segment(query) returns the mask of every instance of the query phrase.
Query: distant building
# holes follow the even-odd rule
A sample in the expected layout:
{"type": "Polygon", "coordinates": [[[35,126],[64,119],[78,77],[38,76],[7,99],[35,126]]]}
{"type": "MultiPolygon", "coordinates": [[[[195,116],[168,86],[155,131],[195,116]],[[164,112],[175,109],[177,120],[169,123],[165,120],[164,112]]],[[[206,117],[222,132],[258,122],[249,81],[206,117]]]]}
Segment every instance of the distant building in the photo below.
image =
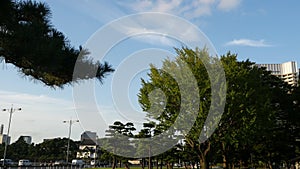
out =
{"type": "Polygon", "coordinates": [[[0,135],[2,135],[4,131],[4,126],[5,125],[1,124],[0,131],[0,135]]]}
{"type": "Polygon", "coordinates": [[[97,136],[96,132],[86,131],[85,132],[81,134],[81,142],[79,147],[79,151],[77,153],[76,158],[88,158],[93,159],[91,158],[96,158],[98,157],[97,153],[98,149],[98,147],[96,142],[97,136]]]}
{"type": "Polygon", "coordinates": [[[92,140],[85,139],[85,140],[81,142],[79,147],[79,151],[77,151],[76,159],[77,158],[85,158],[85,159],[89,158],[91,159],[99,157],[97,155],[97,147],[98,149],[96,142],[95,142],[92,140]]]}
{"type": "Polygon", "coordinates": [[[85,132],[81,134],[81,142],[82,142],[86,140],[91,140],[95,142],[97,138],[97,136],[96,132],[86,131],[85,132]]]}
{"type": "Polygon", "coordinates": [[[0,144],[2,144],[6,143],[8,146],[10,144],[11,138],[12,137],[5,135],[7,134],[1,134],[0,137],[0,144]]]}
{"type": "Polygon", "coordinates": [[[5,133],[4,135],[4,126],[5,125],[1,124],[0,129],[0,144],[8,143],[6,144],[9,145],[10,143],[11,137],[6,135],[5,133]]]}
{"type": "Polygon", "coordinates": [[[20,136],[27,144],[31,144],[32,142],[32,137],[30,136],[20,136]]]}
{"type": "Polygon", "coordinates": [[[289,84],[295,86],[298,84],[299,76],[299,70],[297,67],[297,62],[293,61],[289,61],[291,62],[287,62],[279,64],[256,64],[256,66],[260,67],[264,67],[267,69],[265,70],[271,71],[272,74],[282,79],[289,84]]]}

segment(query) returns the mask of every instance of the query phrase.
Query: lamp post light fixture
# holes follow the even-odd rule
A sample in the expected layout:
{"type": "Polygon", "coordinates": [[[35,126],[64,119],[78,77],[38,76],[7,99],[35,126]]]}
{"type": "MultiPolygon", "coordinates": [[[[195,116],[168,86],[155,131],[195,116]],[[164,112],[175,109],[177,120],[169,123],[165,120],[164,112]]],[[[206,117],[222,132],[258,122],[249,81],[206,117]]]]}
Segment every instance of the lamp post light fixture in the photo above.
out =
{"type": "Polygon", "coordinates": [[[79,120],[75,120],[69,119],[71,120],[63,121],[63,123],[68,123],[69,125],[69,127],[68,140],[67,149],[66,162],[68,166],[69,156],[69,152],[70,144],[70,140],[71,132],[72,124],[76,122],[79,122],[79,120]]]}
{"type": "Polygon", "coordinates": [[[12,114],[13,113],[16,111],[21,111],[21,108],[13,108],[13,104],[10,109],[2,109],[2,111],[8,111],[9,113],[9,121],[8,126],[7,135],[5,139],[5,145],[3,157],[3,167],[5,167],[5,162],[7,150],[8,140],[9,142],[8,138],[9,140],[10,126],[11,126],[12,114]]]}

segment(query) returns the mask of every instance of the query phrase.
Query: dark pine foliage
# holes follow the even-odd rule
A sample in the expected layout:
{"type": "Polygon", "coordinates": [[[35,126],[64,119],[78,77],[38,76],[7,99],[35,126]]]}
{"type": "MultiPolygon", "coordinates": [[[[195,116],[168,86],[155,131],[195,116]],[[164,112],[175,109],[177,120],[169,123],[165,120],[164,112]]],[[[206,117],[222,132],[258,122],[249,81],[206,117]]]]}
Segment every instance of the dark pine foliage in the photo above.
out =
{"type": "Polygon", "coordinates": [[[80,48],[76,49],[72,47],[67,39],[63,34],[53,27],[50,21],[51,12],[49,7],[45,3],[29,1],[0,0],[0,56],[2,61],[15,65],[23,75],[31,77],[33,79],[43,82],[45,85],[53,87],[61,87],[66,84],[70,84],[82,80],[96,78],[102,82],[103,78],[109,73],[114,71],[108,63],[104,63],[96,62],[89,58],[90,53],[85,49],[80,48]],[[76,62],[84,69],[80,73],[76,73],[76,76],[73,76],[74,67],[76,62]]]}

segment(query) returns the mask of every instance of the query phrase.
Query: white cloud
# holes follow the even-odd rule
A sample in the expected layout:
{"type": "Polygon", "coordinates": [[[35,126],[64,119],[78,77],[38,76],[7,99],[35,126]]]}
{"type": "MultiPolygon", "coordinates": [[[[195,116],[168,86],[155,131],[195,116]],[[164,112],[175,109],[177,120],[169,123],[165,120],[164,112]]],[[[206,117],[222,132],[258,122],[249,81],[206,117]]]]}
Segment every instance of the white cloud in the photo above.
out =
{"type": "MultiPolygon", "coordinates": [[[[76,118],[76,113],[74,107],[73,102],[70,100],[55,98],[44,95],[36,95],[25,93],[2,91],[0,89],[0,108],[2,109],[6,108],[7,109],[11,108],[13,102],[14,103],[13,107],[18,108],[20,107],[23,110],[14,112],[12,118],[10,136],[12,136],[12,141],[15,141],[19,136],[24,135],[28,135],[32,136],[35,143],[40,142],[45,138],[62,137],[67,137],[68,127],[66,124],[63,124],[63,120],[67,120],[71,118],[76,118]]],[[[5,133],[7,132],[9,112],[5,113],[0,113],[0,124],[5,124],[5,133]]],[[[78,139],[82,131],[81,125],[74,126],[73,132],[72,136],[76,136],[76,139],[78,139]]]]}
{"type": "Polygon", "coordinates": [[[236,8],[237,7],[238,7],[241,2],[241,0],[220,0],[220,1],[217,7],[218,7],[218,9],[225,11],[229,11],[236,8]]]}
{"type": "Polygon", "coordinates": [[[183,13],[183,15],[185,18],[192,19],[202,16],[211,15],[211,6],[208,4],[204,4],[206,5],[201,5],[196,8],[195,8],[192,10],[191,11],[188,7],[188,10],[183,13]]]}
{"type": "Polygon", "coordinates": [[[161,12],[167,12],[176,10],[177,7],[181,4],[181,0],[177,0],[165,1],[159,0],[161,1],[157,1],[155,6],[152,7],[153,12],[154,11],[161,12]]]}
{"type": "Polygon", "coordinates": [[[267,43],[266,43],[264,39],[259,40],[243,39],[238,39],[236,40],[237,39],[233,40],[229,42],[228,42],[224,45],[229,46],[242,46],[257,47],[270,47],[273,45],[271,45],[267,43]]]}
{"type": "MultiPolygon", "coordinates": [[[[199,42],[199,38],[204,43],[208,43],[204,35],[195,27],[190,24],[185,20],[159,13],[147,13],[149,14],[133,15],[122,19],[116,21],[118,22],[113,22],[105,27],[94,36],[93,35],[93,39],[102,38],[108,34],[114,35],[115,40],[111,41],[117,41],[125,37],[128,37],[148,43],[169,46],[177,46],[187,42],[194,43],[199,42]],[[106,33],[102,36],[103,31],[106,33]]],[[[95,51],[91,50],[92,51],[95,53],[95,51]]],[[[112,39],[110,36],[110,40],[112,39]]],[[[199,46],[200,44],[196,44],[199,46]]],[[[94,49],[97,50],[97,48],[94,49]]]]}
{"type": "Polygon", "coordinates": [[[160,12],[173,14],[191,19],[207,15],[210,15],[211,13],[212,8],[217,7],[217,9],[224,10],[222,11],[227,11],[231,10],[235,8],[239,5],[241,0],[152,0],[154,1],[146,0],[137,0],[129,4],[128,0],[127,2],[119,1],[119,4],[137,12],[160,12]]]}
{"type": "Polygon", "coordinates": [[[168,0],[170,1],[158,0],[153,1],[147,0],[138,0],[133,3],[123,2],[118,3],[120,4],[120,5],[128,7],[133,10],[135,11],[142,12],[163,12],[170,13],[175,11],[178,6],[182,3],[182,0],[168,0]]]}
{"type": "Polygon", "coordinates": [[[138,36],[133,38],[133,39],[138,40],[143,42],[147,42],[147,43],[155,45],[155,44],[157,45],[158,44],[172,47],[177,46],[176,42],[169,38],[169,37],[162,35],[153,35],[149,34],[149,35],[138,36]]]}

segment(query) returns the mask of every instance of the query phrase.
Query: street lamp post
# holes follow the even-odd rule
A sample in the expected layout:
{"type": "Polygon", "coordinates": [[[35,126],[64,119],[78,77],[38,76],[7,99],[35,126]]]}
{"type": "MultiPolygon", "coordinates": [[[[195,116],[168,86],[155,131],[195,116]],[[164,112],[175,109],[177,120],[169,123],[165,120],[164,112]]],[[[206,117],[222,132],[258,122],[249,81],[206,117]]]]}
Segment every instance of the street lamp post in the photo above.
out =
{"type": "MultiPolygon", "coordinates": [[[[96,145],[95,146],[94,159],[94,165],[93,165],[95,169],[96,165],[96,161],[97,149],[98,145],[97,144],[97,140],[95,143],[96,145]]],[[[97,157],[98,157],[98,156],[97,155],[97,157]]]]}
{"type": "Polygon", "coordinates": [[[69,153],[70,141],[71,132],[72,124],[76,122],[79,122],[79,120],[71,120],[73,119],[67,121],[63,121],[63,123],[69,123],[69,127],[68,140],[67,148],[66,163],[68,164],[69,153]]]}
{"type": "Polygon", "coordinates": [[[21,108],[13,108],[13,107],[12,105],[10,109],[2,109],[2,111],[9,111],[9,120],[7,134],[5,141],[5,145],[3,157],[3,167],[5,167],[5,162],[7,150],[8,141],[10,129],[12,116],[12,113],[16,111],[21,111],[21,108]]]}

